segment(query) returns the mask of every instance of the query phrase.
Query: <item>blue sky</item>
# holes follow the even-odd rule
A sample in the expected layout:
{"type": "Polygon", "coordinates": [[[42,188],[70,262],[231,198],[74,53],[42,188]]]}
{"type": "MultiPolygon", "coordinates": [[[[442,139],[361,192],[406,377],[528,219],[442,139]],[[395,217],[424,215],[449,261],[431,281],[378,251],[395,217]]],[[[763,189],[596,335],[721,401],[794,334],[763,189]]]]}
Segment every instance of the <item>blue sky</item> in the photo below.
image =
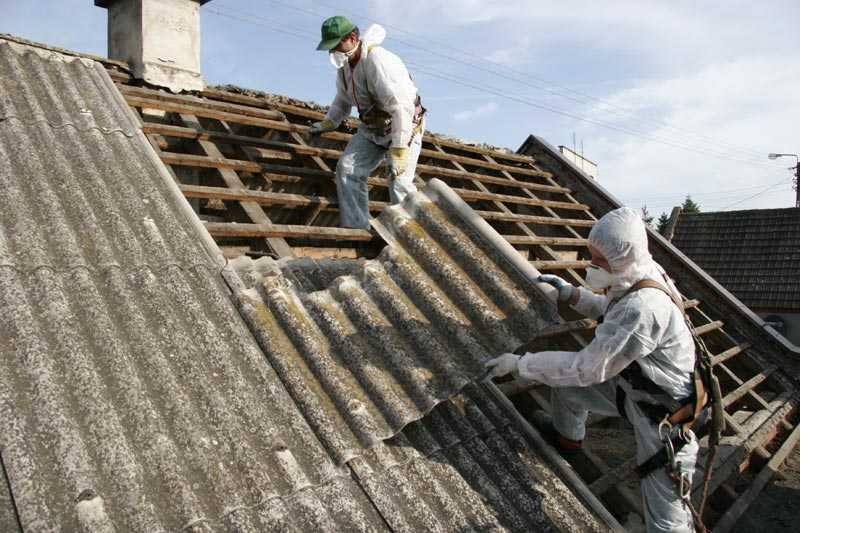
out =
{"type": "MultiPolygon", "coordinates": [[[[789,182],[792,157],[769,162],[767,152],[800,153],[800,98],[799,7],[798,1],[655,2],[527,0],[520,2],[492,0],[364,1],[213,0],[202,8],[202,73],[211,84],[229,83],[327,104],[333,97],[334,73],[325,53],[314,52],[323,18],[344,13],[363,29],[376,20],[388,29],[384,46],[399,54],[406,62],[430,111],[428,129],[467,140],[517,148],[531,132],[552,143],[571,145],[573,132],[586,157],[598,163],[600,181],[626,204],[638,208],[645,204],[655,216],[681,202],[689,192],[704,210],[792,207],[795,198],[789,182]]],[[[0,0],[0,31],[87,53],[106,55],[106,10],[93,6],[93,0],[42,0],[35,2],[0,0]]]]}

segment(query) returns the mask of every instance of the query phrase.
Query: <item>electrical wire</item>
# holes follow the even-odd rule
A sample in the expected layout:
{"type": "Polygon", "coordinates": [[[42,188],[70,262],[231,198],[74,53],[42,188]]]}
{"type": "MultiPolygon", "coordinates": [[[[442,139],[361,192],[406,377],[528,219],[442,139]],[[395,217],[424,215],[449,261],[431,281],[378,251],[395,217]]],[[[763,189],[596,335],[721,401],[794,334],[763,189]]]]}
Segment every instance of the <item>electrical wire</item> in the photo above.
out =
{"type": "MultiPolygon", "coordinates": [[[[518,97],[514,97],[493,89],[481,86],[421,65],[407,62],[415,67],[415,69],[428,75],[458,84],[539,109],[578,120],[651,141],[697,153],[706,156],[732,161],[738,163],[753,165],[762,168],[772,168],[768,165],[756,161],[731,157],[725,154],[680,144],[634,130],[586,118],[533,101],[518,97]]],[[[207,8],[211,13],[253,24],[286,34],[305,39],[311,39],[304,34],[305,30],[287,27],[283,29],[266,23],[265,19],[252,16],[240,16],[215,9],[207,8]],[[291,29],[299,33],[294,33],[291,29]]]]}
{"type": "MultiPolygon", "coordinates": [[[[559,93],[547,86],[555,86],[552,82],[545,80],[534,74],[522,72],[506,65],[469,53],[448,44],[437,41],[396,26],[381,23],[360,13],[352,12],[355,16],[367,21],[379,23],[392,30],[438,45],[443,48],[457,52],[464,56],[492,65],[494,69],[486,68],[471,62],[465,61],[398,38],[392,36],[393,40],[463,65],[471,67],[494,75],[521,84],[586,105],[590,103],[584,99],[605,105],[616,110],[614,113],[620,116],[633,116],[637,111],[566,87],[556,85],[556,88],[575,95],[575,97],[559,93]],[[521,76],[521,78],[515,78],[502,73],[501,68],[521,76]],[[534,80],[546,85],[536,85],[534,80]]],[[[761,157],[767,154],[760,150],[746,147],[738,144],[721,141],[712,137],[679,128],[661,120],[639,116],[638,119],[688,135],[706,140],[710,145],[717,145],[755,157],[761,157]]],[[[278,0],[271,0],[274,4],[318,17],[323,15],[316,12],[278,0]]],[[[312,3],[340,11],[339,7],[315,0],[312,3]]]]}

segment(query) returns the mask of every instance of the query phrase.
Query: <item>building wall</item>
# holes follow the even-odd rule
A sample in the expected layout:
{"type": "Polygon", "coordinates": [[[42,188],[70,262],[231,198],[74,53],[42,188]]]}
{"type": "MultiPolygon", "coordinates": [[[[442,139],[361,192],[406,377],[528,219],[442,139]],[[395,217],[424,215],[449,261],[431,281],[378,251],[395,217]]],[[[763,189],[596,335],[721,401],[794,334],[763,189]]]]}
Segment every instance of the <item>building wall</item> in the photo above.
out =
{"type": "Polygon", "coordinates": [[[783,326],[782,330],[778,329],[787,339],[797,346],[800,346],[800,317],[799,313],[793,313],[759,310],[754,310],[764,321],[774,323],[781,322],[783,326]]]}
{"type": "Polygon", "coordinates": [[[597,179],[598,173],[597,164],[585,158],[580,154],[573,150],[565,146],[560,146],[559,149],[561,154],[575,166],[580,170],[594,179],[597,179]]]}

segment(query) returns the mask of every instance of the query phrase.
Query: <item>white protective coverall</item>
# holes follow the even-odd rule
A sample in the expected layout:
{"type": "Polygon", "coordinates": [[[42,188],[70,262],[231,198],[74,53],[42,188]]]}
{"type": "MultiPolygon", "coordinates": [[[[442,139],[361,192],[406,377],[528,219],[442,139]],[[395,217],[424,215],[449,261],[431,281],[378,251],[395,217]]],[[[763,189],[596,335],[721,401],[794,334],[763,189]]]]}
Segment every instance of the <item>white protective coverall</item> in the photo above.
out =
{"type": "MultiPolygon", "coordinates": [[[[589,243],[608,260],[614,280],[606,296],[579,288],[580,299],[573,308],[584,315],[596,319],[603,315],[605,320],[596,327],[594,340],[580,351],[527,353],[517,362],[520,377],[542,382],[554,388],[552,398],[554,426],[561,435],[572,440],[583,440],[588,411],[608,416],[619,416],[616,404],[616,388],[621,378],[616,376],[629,364],[639,364],[643,374],[676,400],[683,400],[691,394],[695,352],[694,342],[681,312],[668,296],[660,290],[651,288],[640,289],[619,300],[606,312],[609,302],[625,293],[632,285],[643,279],[652,279],[677,292],[648,251],[646,230],[638,214],[630,208],[621,208],[608,213],[597,222],[589,234],[589,243]]],[[[641,481],[647,529],[651,532],[694,531],[691,513],[684,505],[664,468],[659,468],[641,481]]],[[[642,412],[636,402],[657,403],[646,393],[634,389],[627,394],[624,405],[627,418],[634,427],[637,449],[637,464],[641,464],[663,448],[656,424],[642,412]]],[[[692,480],[698,449],[696,437],[677,453],[676,460],[681,462],[683,472],[692,480]]]]}
{"type": "Polygon", "coordinates": [[[389,182],[390,203],[400,203],[407,194],[416,191],[413,181],[416,165],[421,150],[424,124],[413,124],[417,90],[402,60],[396,55],[380,46],[386,35],[385,29],[376,23],[365,31],[361,38],[361,57],[354,67],[348,63],[337,71],[337,94],[325,117],[335,124],[341,124],[349,115],[354,104],[361,118],[376,109],[388,114],[391,121],[388,131],[368,126],[362,122],[336,165],[337,192],[341,215],[341,225],[345,227],[369,229],[369,217],[367,178],[384,158],[390,146],[408,146],[410,150],[406,170],[389,182]]]}

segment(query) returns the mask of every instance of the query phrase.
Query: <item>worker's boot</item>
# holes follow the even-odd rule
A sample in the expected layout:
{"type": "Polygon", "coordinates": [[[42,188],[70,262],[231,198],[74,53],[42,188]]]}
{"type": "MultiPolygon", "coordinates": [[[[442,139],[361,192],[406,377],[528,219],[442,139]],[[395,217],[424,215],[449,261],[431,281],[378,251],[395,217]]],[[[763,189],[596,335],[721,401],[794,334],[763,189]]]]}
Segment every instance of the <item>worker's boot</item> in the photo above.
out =
{"type": "Polygon", "coordinates": [[[529,417],[530,422],[534,425],[546,441],[550,444],[563,456],[567,458],[577,456],[582,453],[582,441],[575,441],[562,436],[555,428],[551,416],[541,409],[530,413],[529,417]]]}

